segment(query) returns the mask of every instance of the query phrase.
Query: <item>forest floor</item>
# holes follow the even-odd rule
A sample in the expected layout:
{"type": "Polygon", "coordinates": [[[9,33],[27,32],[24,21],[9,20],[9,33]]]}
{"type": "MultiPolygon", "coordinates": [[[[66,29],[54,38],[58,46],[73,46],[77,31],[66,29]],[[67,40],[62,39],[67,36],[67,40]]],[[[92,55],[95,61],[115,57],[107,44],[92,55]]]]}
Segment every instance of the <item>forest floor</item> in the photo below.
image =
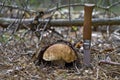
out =
{"type": "MultiPolygon", "coordinates": [[[[9,33],[4,33],[4,35],[2,38],[0,45],[0,80],[120,80],[120,42],[119,44],[120,38],[120,37],[119,37],[115,39],[115,35],[113,33],[108,37],[101,33],[96,32],[92,35],[91,54],[92,60],[91,58],[92,69],[90,68],[86,68],[86,69],[82,67],[80,68],[75,67],[77,66],[72,66],[74,67],[70,69],[66,68],[60,68],[57,66],[48,66],[44,67],[44,65],[34,65],[36,64],[32,61],[32,57],[36,51],[36,49],[38,41],[37,37],[33,34],[32,38],[31,36],[30,38],[31,33],[28,33],[25,37],[24,35],[24,39],[20,39],[20,34],[24,32],[24,31],[20,32],[16,33],[16,34],[12,40],[8,41],[5,40],[8,39],[9,33]],[[116,63],[119,63],[118,65],[104,64],[106,63],[100,64],[100,60],[106,60],[110,62],[112,61],[116,63]]],[[[46,45],[48,45],[56,40],[60,39],[59,37],[54,34],[52,38],[47,34],[49,36],[44,36],[42,41],[41,42],[41,47],[43,47],[46,45]]],[[[81,56],[81,61],[79,62],[82,62],[83,56],[81,56]]],[[[72,39],[70,38],[69,38],[65,40],[72,39]]],[[[73,41],[75,40],[72,37],[73,41]]],[[[77,40],[81,40],[83,39],[79,39],[77,40]]],[[[79,54],[83,55],[82,53],[79,54]]]]}

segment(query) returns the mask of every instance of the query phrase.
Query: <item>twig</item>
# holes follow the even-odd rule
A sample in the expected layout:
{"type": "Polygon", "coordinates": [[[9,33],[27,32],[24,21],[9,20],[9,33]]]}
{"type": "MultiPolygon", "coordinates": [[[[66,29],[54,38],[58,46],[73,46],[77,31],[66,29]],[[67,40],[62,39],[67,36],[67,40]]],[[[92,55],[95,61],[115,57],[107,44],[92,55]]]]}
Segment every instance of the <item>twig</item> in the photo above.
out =
{"type": "Polygon", "coordinates": [[[49,28],[48,30],[50,30],[54,33],[55,33],[61,37],[63,38],[64,36],[54,29],[49,28]]]}
{"type": "Polygon", "coordinates": [[[3,4],[1,5],[3,5],[0,10],[0,12],[1,12],[6,2],[6,0],[4,0],[3,4]]]}
{"type": "Polygon", "coordinates": [[[97,68],[96,76],[96,80],[98,80],[99,76],[99,68],[97,68]]]}
{"type": "Polygon", "coordinates": [[[120,1],[113,3],[112,5],[108,6],[109,9],[119,4],[120,4],[120,1]]]}
{"type": "Polygon", "coordinates": [[[77,66],[75,62],[75,69],[77,70],[77,74],[80,74],[80,71],[77,66]]]}
{"type": "MultiPolygon", "coordinates": [[[[59,9],[71,6],[84,6],[84,4],[78,3],[74,3],[76,4],[72,4],[68,5],[70,4],[66,5],[62,5],[58,7],[53,7],[55,8],[50,9],[47,11],[45,12],[48,13],[53,12],[55,10],[59,10],[59,9]]],[[[102,9],[108,12],[112,12],[114,15],[118,15],[116,14],[110,10],[109,9],[108,7],[104,7],[95,5],[96,8],[102,9]]]]}
{"type": "Polygon", "coordinates": [[[2,3],[0,3],[0,6],[9,8],[12,9],[10,8],[15,9],[17,9],[23,11],[36,13],[36,11],[29,9],[25,9],[24,7],[24,9],[17,6],[14,6],[6,5],[2,3]]]}
{"type": "Polygon", "coordinates": [[[99,63],[99,65],[103,64],[107,64],[112,65],[120,66],[120,63],[111,61],[104,60],[100,60],[99,63]]]}

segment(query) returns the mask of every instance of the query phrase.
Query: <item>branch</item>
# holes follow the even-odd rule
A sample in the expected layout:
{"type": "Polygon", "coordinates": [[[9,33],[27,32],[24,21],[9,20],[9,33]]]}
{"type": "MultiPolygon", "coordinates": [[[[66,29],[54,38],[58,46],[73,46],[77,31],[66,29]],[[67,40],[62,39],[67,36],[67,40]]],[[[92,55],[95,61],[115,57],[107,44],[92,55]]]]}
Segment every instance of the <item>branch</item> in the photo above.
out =
{"type": "MultiPolygon", "coordinates": [[[[66,5],[62,5],[58,7],[55,7],[44,12],[46,13],[50,13],[56,10],[57,10],[71,6],[83,6],[85,5],[80,3],[76,3],[74,4],[66,5]]],[[[23,11],[36,13],[37,11],[32,10],[28,9],[25,9],[15,6],[6,5],[2,3],[0,3],[0,6],[9,8],[16,9],[23,11]]],[[[109,7],[110,9],[113,5],[114,7],[114,4],[108,7],[94,6],[97,8],[99,8],[105,10],[109,12],[111,12],[116,15],[115,13],[109,10],[109,7]]],[[[119,3],[114,3],[116,4],[120,3],[118,2],[119,3]]]]}
{"type": "MultiPolygon", "coordinates": [[[[51,20],[49,24],[52,26],[59,27],[74,25],[75,26],[83,26],[84,19],[75,19],[70,21],[67,19],[59,19],[55,20],[51,20]]],[[[103,19],[96,18],[92,19],[92,25],[95,26],[99,26],[102,25],[100,26],[105,25],[120,25],[120,18],[109,18],[103,19]]],[[[16,19],[4,18],[0,18],[0,26],[4,28],[6,28],[10,23],[15,22],[15,24],[18,24],[17,20],[18,21],[20,21],[20,19],[16,19]]],[[[34,20],[34,18],[29,18],[31,19],[22,19],[22,23],[20,24],[24,24],[28,26],[32,25],[32,23],[34,20]]],[[[48,23],[48,19],[43,20],[39,19],[39,23],[41,23],[45,24],[47,21],[48,23]]]]}
{"type": "Polygon", "coordinates": [[[17,6],[14,6],[6,5],[2,3],[0,3],[0,4],[1,7],[5,7],[13,9],[17,9],[23,11],[36,13],[36,11],[28,9],[24,9],[17,6]]]}
{"type": "Polygon", "coordinates": [[[53,7],[55,8],[50,9],[47,11],[45,11],[49,13],[50,12],[54,12],[52,11],[57,10],[71,6],[84,6],[84,5],[79,3],[75,3],[75,4],[66,5],[62,5],[58,7],[53,7]]]}
{"type": "Polygon", "coordinates": [[[120,4],[120,1],[114,3],[108,7],[109,9],[119,4],[120,4]]]}
{"type": "MultiPolygon", "coordinates": [[[[57,10],[71,6],[83,6],[84,8],[84,4],[79,3],[75,3],[75,4],[66,5],[62,5],[58,7],[53,7],[55,8],[50,9],[47,11],[45,12],[47,13],[54,12],[52,11],[57,10]]],[[[95,4],[95,8],[103,9],[104,10],[108,12],[112,12],[114,15],[118,15],[116,14],[110,10],[109,9],[108,7],[104,7],[96,5],[95,4]]],[[[112,7],[112,6],[113,5],[109,6],[112,7]]],[[[118,4],[118,3],[117,2],[117,4],[118,4]]]]}

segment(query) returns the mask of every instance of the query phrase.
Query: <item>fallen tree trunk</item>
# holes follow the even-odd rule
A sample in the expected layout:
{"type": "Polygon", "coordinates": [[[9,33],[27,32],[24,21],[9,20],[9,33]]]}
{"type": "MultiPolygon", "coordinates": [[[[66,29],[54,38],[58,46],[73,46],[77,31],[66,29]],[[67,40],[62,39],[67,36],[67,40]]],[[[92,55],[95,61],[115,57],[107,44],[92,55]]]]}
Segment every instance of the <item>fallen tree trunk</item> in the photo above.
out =
{"type": "MultiPolygon", "coordinates": [[[[72,25],[75,26],[83,26],[83,23],[84,19],[75,19],[70,21],[67,19],[59,19],[55,20],[51,20],[49,24],[49,25],[57,27],[64,27],[68,26],[68,27],[72,25]]],[[[7,26],[14,22],[14,24],[19,24],[19,21],[21,21],[21,24],[24,24],[28,26],[31,26],[33,21],[35,20],[32,18],[28,19],[24,19],[20,20],[22,19],[18,19],[4,18],[0,18],[0,26],[4,28],[9,27],[7,26]]],[[[96,26],[111,25],[120,25],[120,18],[109,18],[101,19],[95,18],[93,19],[92,20],[92,26],[96,26]]],[[[39,23],[41,23],[46,24],[44,23],[48,22],[48,19],[42,20],[43,19],[39,19],[39,23]]],[[[21,27],[22,29],[22,26],[21,27]]]]}

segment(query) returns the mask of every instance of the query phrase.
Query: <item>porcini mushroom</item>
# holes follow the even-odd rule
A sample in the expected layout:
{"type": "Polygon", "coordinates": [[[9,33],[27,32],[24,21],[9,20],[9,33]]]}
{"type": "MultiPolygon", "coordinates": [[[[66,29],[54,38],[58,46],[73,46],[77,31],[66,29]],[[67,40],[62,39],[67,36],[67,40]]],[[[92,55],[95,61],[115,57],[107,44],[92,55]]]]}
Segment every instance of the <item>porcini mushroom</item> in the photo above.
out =
{"type": "Polygon", "coordinates": [[[73,63],[77,63],[78,66],[80,63],[79,58],[80,60],[79,54],[78,54],[76,49],[70,42],[62,40],[57,40],[59,41],[55,42],[54,43],[49,45],[42,48],[39,54],[38,59],[39,59],[38,64],[41,64],[41,62],[46,65],[50,66],[52,62],[53,65],[58,65],[62,67],[64,66],[67,67],[71,67],[75,64],[73,63]]]}
{"type": "Polygon", "coordinates": [[[58,43],[56,44],[55,44],[51,46],[47,49],[46,50],[43,55],[43,59],[46,61],[51,61],[62,60],[66,62],[66,63],[70,63],[76,60],[77,58],[75,51],[70,47],[66,44],[58,43]]]}

